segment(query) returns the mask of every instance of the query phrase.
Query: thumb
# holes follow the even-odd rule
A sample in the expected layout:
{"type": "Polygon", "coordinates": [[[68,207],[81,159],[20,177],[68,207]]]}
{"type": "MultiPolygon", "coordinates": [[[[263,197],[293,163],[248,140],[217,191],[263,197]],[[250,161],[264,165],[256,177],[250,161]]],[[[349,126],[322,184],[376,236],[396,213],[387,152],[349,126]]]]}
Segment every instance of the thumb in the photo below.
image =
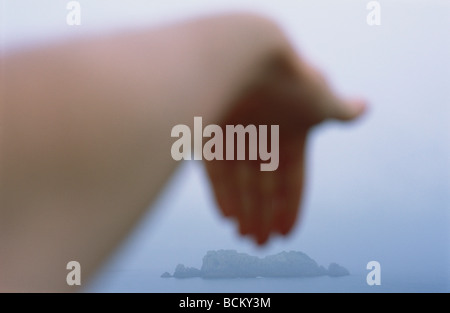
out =
{"type": "Polygon", "coordinates": [[[367,105],[365,101],[361,99],[353,99],[347,100],[342,99],[335,101],[330,109],[330,114],[329,118],[344,121],[350,121],[355,119],[359,117],[364,114],[367,110],[367,105]]]}
{"type": "Polygon", "coordinates": [[[361,99],[344,99],[336,94],[322,74],[316,69],[307,63],[302,63],[302,68],[303,82],[306,86],[313,103],[316,103],[317,112],[319,115],[319,120],[322,121],[328,119],[334,119],[344,121],[349,121],[355,119],[363,114],[367,108],[366,102],[361,99]]]}

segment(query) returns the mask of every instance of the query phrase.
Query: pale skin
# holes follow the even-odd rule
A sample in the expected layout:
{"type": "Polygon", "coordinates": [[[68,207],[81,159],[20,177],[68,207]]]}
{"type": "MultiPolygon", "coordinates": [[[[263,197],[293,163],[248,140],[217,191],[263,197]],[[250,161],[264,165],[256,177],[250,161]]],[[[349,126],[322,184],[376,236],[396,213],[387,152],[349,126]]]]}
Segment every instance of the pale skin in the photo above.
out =
{"type": "Polygon", "coordinates": [[[202,116],[205,124],[280,125],[280,166],[275,172],[260,172],[259,161],[213,161],[205,163],[220,211],[238,223],[240,232],[251,236],[260,244],[264,244],[273,233],[288,234],[297,220],[303,183],[305,141],[309,131],[313,126],[330,119],[349,121],[361,116],[366,106],[359,100],[345,100],[335,94],[316,70],[296,54],[277,26],[269,20],[257,16],[241,14],[211,17],[151,30],[145,30],[60,44],[6,56],[0,62],[0,291],[74,291],[66,283],[66,264],[73,259],[81,263],[85,281],[97,269],[140,218],[155,198],[179,163],[171,158],[171,127],[180,124],[192,125],[194,116],[202,116]]]}

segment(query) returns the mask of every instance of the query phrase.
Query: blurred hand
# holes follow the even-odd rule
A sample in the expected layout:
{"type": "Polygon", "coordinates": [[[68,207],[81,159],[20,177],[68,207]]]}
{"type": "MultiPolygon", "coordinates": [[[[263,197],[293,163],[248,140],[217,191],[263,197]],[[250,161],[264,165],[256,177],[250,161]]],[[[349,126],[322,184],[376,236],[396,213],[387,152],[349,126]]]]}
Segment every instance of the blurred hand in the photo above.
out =
{"type": "MultiPolygon", "coordinates": [[[[226,125],[279,125],[279,168],[273,172],[261,171],[260,164],[266,162],[261,160],[229,161],[205,161],[206,168],[211,181],[218,204],[224,216],[235,219],[239,226],[240,234],[253,236],[258,244],[264,244],[273,233],[288,234],[293,227],[299,213],[304,182],[305,146],[308,134],[312,127],[328,119],[335,119],[343,121],[350,121],[360,116],[365,110],[364,101],[342,99],[333,92],[319,72],[297,57],[288,43],[278,50],[261,64],[261,71],[251,77],[244,92],[240,93],[236,100],[220,122],[223,130],[226,125]]],[[[248,141],[245,148],[248,150],[248,141]]]]}

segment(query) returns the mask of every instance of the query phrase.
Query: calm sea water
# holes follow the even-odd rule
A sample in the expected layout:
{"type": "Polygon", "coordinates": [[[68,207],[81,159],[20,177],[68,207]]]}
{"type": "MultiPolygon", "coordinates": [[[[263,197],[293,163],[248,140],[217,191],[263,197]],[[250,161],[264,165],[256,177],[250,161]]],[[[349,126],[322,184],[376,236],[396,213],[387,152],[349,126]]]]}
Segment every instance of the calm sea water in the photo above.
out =
{"type": "Polygon", "coordinates": [[[386,293],[401,292],[411,293],[450,292],[449,282],[444,279],[439,279],[431,281],[425,277],[398,277],[394,279],[392,275],[383,279],[380,286],[369,286],[366,282],[366,277],[362,274],[336,278],[326,276],[310,278],[268,278],[207,280],[199,278],[183,279],[164,279],[159,277],[161,273],[143,270],[111,272],[99,278],[84,290],[88,292],[128,292],[151,293],[274,293],[325,293],[329,292],[336,293],[373,293],[382,292],[386,293]]]}

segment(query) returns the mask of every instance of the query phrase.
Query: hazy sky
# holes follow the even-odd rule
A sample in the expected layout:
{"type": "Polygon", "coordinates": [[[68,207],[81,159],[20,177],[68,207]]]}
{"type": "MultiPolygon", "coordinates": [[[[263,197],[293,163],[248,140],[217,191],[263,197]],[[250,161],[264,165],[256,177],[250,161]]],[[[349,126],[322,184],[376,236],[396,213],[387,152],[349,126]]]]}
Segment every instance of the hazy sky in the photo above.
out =
{"type": "Polygon", "coordinates": [[[363,95],[370,101],[370,113],[359,122],[349,125],[331,123],[318,128],[311,137],[309,143],[306,197],[300,223],[288,239],[273,239],[266,248],[258,249],[250,241],[237,236],[235,226],[219,217],[201,163],[193,161],[183,164],[153,210],[106,268],[123,270],[147,268],[163,271],[172,271],[177,263],[200,267],[202,257],[207,250],[229,248],[261,255],[287,250],[302,250],[324,266],[334,261],[344,265],[354,272],[364,273],[368,261],[380,261],[384,273],[401,272],[407,275],[429,275],[430,279],[450,280],[450,35],[450,1],[381,1],[381,26],[367,26],[367,1],[216,1],[198,0],[172,1],[168,0],[140,1],[99,0],[79,1],[82,8],[82,26],[70,27],[65,24],[67,1],[33,1],[3,0],[3,50],[19,49],[25,45],[44,43],[55,38],[65,39],[86,34],[162,23],[207,12],[219,12],[230,9],[244,9],[265,13],[278,21],[301,54],[322,69],[332,84],[343,94],[363,95]]]}

